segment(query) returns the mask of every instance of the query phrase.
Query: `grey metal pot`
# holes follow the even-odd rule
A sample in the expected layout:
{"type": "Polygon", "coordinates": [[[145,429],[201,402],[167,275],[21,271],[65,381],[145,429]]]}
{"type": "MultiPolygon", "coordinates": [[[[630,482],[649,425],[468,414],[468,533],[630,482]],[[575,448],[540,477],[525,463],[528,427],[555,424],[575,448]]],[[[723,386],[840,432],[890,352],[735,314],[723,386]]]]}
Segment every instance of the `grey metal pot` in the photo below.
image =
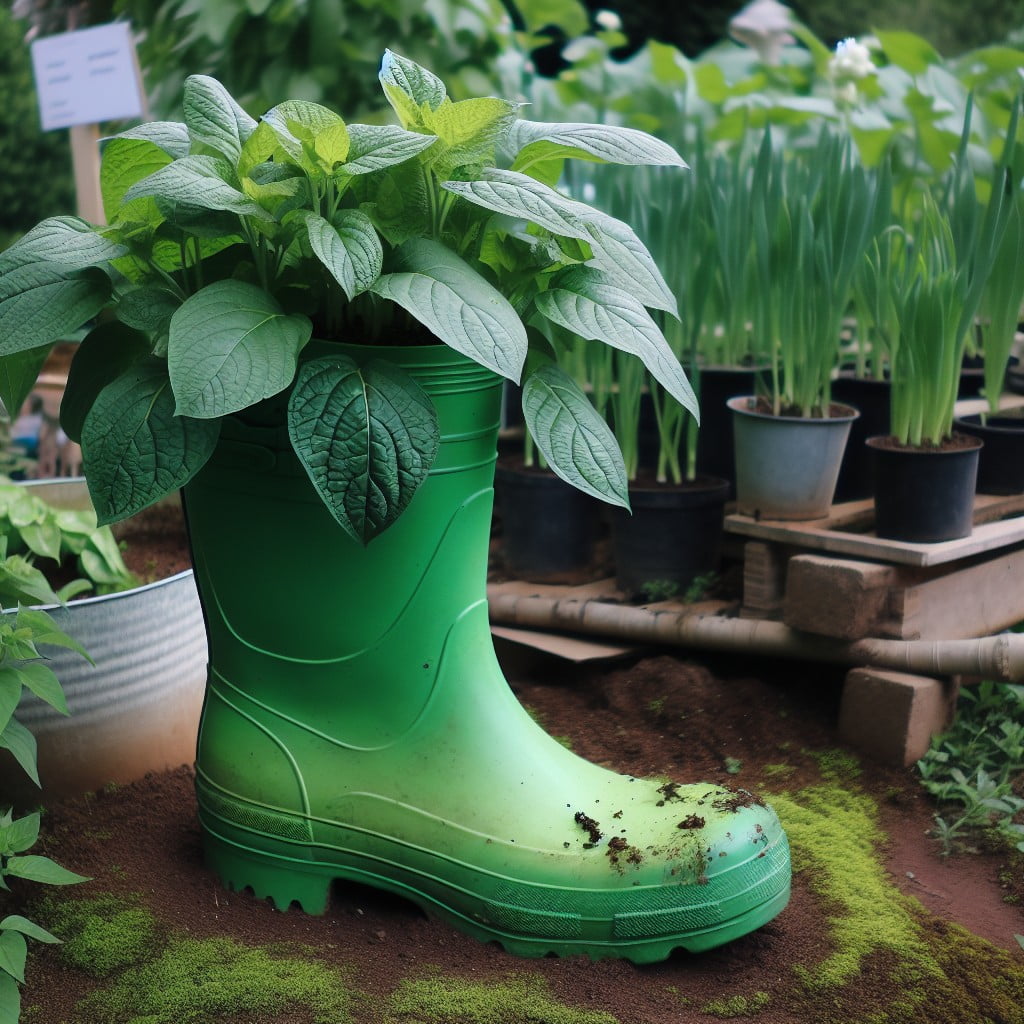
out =
{"type": "MultiPolygon", "coordinates": [[[[45,606],[59,627],[85,648],[95,664],[70,651],[55,647],[41,647],[65,692],[71,715],[65,718],[32,694],[25,693],[15,715],[36,736],[42,794],[15,769],[6,752],[0,770],[0,802],[81,793],[194,761],[197,729],[207,672],[207,635],[191,569],[171,577],[124,592],[74,601],[65,606],[45,606]]],[[[89,500],[84,480],[74,479],[38,483],[38,494],[53,505],[79,508],[89,500]]]]}
{"type": "Polygon", "coordinates": [[[734,419],[737,512],[757,518],[793,520],[807,520],[827,517],[830,511],[843,455],[852,423],[859,414],[852,406],[832,404],[840,414],[826,419],[767,415],[754,411],[754,398],[739,396],[727,400],[734,419]]]}

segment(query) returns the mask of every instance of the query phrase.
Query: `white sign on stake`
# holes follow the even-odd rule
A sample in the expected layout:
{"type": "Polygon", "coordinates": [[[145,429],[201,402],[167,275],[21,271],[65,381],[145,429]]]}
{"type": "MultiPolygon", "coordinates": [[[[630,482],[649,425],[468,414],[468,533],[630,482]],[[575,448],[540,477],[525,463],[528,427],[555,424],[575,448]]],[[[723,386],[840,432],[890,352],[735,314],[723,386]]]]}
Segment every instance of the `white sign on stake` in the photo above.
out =
{"type": "Polygon", "coordinates": [[[112,120],[139,117],[144,109],[129,23],[116,22],[41,38],[32,42],[31,50],[42,128],[48,130],[112,120]]]}

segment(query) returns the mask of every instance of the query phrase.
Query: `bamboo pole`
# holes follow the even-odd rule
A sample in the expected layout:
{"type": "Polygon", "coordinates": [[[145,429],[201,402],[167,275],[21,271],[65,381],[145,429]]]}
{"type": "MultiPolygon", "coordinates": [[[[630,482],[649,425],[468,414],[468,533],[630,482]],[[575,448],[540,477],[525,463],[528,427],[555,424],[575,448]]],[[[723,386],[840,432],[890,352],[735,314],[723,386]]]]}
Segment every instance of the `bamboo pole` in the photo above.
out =
{"type": "Polygon", "coordinates": [[[1014,682],[1024,680],[1024,635],[1011,633],[977,639],[942,641],[908,641],[873,639],[846,641],[801,632],[774,621],[736,618],[705,613],[614,605],[594,599],[554,598],[508,594],[489,584],[488,593],[491,621],[505,625],[597,635],[618,639],[744,654],[762,654],[859,666],[883,667],[917,674],[976,675],[995,680],[1014,682]]]}

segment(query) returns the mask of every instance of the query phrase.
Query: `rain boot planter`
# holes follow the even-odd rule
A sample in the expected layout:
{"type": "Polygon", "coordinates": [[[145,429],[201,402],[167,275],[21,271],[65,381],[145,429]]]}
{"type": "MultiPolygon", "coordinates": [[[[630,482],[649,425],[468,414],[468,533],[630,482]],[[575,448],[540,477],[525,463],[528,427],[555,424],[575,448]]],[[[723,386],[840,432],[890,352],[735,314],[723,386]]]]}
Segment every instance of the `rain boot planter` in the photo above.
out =
{"type": "Polygon", "coordinates": [[[186,511],[210,642],[210,679],[198,744],[197,791],[207,860],[231,889],[250,888],[282,909],[297,901],[308,913],[324,913],[335,879],[359,882],[400,894],[463,931],[520,955],[583,954],[656,962],[678,947],[700,951],[743,935],[774,917],[788,901],[790,870],[787,841],[774,813],[746,791],[622,777],[579,759],[542,731],[518,703],[501,674],[491,643],[484,589],[501,387],[499,377],[445,348],[375,349],[375,355],[402,361],[437,406],[442,442],[434,467],[399,522],[363,548],[329,516],[289,446],[281,405],[267,408],[261,425],[228,419],[213,460],[185,488],[186,511]]]}

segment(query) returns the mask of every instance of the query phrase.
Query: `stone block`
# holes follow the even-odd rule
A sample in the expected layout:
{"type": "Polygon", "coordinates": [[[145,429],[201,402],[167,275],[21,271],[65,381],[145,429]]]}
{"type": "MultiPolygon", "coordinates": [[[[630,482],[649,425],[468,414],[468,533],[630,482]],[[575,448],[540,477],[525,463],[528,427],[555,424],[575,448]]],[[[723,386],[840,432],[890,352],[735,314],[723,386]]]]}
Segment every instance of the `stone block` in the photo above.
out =
{"type": "Polygon", "coordinates": [[[844,742],[881,762],[902,767],[909,766],[925,754],[933,735],[943,731],[951,720],[955,689],[951,681],[874,668],[852,669],[845,678],[839,717],[839,734],[844,742]]]}

